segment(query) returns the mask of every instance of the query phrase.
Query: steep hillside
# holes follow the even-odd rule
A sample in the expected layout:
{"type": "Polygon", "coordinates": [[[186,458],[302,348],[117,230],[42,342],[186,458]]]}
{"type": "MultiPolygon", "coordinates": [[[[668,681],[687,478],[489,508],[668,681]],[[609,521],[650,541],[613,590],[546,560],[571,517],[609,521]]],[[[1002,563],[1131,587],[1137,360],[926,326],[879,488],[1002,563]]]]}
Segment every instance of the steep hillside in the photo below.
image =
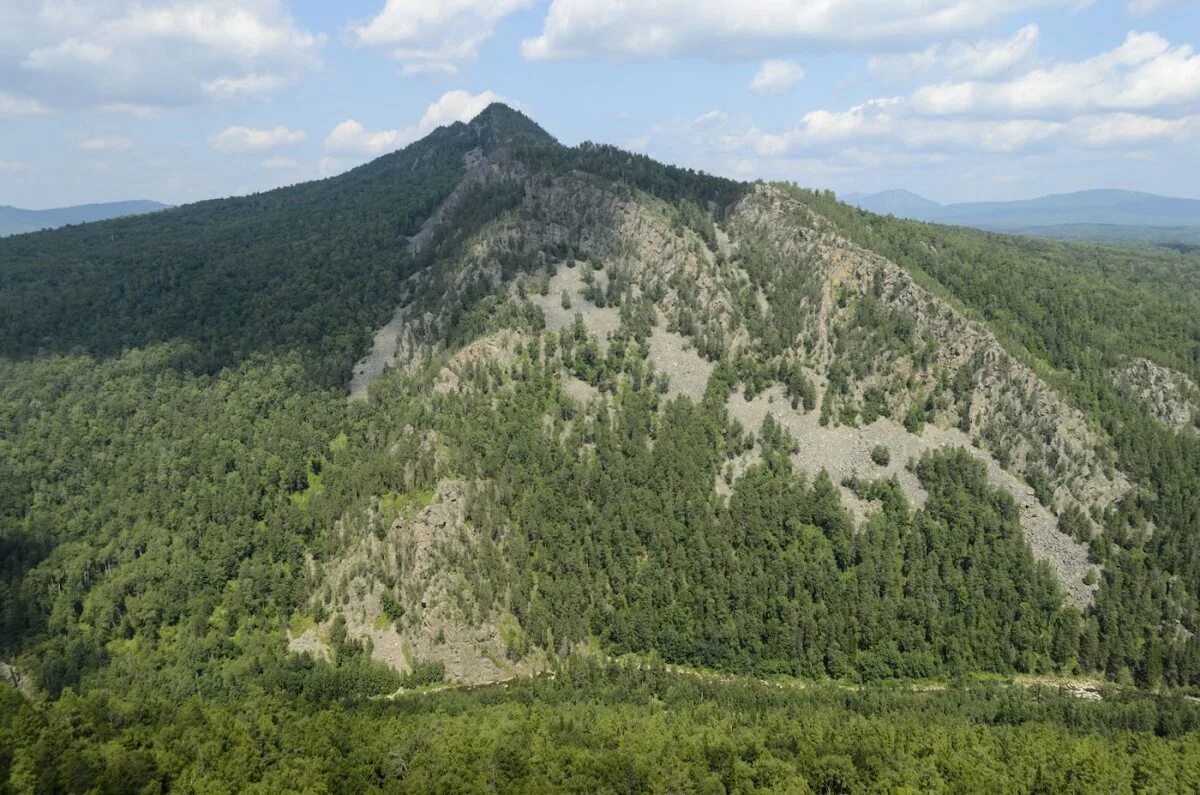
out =
{"type": "Polygon", "coordinates": [[[735,674],[863,682],[992,674],[1092,674],[1149,688],[1200,686],[1200,492],[1195,383],[1200,379],[1200,271],[1191,255],[1042,243],[878,217],[793,186],[728,182],[595,144],[564,148],[520,113],[499,105],[335,179],[0,242],[0,655],[53,700],[74,692],[148,700],[359,699],[450,681],[480,685],[556,669],[569,659],[626,655],[735,674]]]}

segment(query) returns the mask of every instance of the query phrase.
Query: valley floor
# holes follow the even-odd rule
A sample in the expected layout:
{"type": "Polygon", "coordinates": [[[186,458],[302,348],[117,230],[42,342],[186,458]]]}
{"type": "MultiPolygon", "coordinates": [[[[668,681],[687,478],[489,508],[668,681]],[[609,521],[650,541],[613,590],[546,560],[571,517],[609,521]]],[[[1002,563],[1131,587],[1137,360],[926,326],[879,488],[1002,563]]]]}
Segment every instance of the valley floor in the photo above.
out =
{"type": "Polygon", "coordinates": [[[1063,689],[1061,680],[850,686],[821,683],[763,682],[647,663],[617,664],[584,656],[553,675],[484,687],[429,690],[365,702],[311,702],[272,692],[235,702],[192,700],[180,705],[165,699],[134,704],[104,690],[35,705],[8,688],[0,692],[0,785],[7,791],[141,791],[498,792],[900,792],[1185,792],[1200,788],[1200,706],[1191,700],[1105,686],[1102,701],[1063,689]]]}

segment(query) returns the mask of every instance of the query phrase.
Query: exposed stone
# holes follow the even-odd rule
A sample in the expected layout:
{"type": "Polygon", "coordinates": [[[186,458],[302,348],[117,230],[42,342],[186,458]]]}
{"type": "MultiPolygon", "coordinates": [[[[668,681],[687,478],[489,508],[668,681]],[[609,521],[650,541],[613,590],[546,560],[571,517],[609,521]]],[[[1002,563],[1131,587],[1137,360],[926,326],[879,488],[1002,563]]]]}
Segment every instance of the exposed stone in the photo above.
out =
{"type": "Polygon", "coordinates": [[[1186,375],[1143,358],[1136,358],[1114,371],[1114,378],[1117,384],[1149,411],[1153,417],[1163,424],[1175,430],[1180,430],[1189,426],[1200,417],[1200,388],[1186,375]]]}

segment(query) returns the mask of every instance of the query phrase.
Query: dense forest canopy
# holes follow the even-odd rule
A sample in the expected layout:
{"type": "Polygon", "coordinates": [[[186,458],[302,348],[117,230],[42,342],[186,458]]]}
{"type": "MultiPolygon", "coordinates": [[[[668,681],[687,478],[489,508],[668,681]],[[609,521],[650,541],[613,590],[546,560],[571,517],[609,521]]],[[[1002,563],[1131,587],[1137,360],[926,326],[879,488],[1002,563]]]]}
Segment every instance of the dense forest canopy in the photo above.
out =
{"type": "MultiPolygon", "coordinates": [[[[1041,242],[875,216],[839,203],[831,193],[786,188],[825,228],[902,266],[947,305],[976,319],[1083,417],[1133,488],[1102,510],[1056,506],[1061,531],[1085,544],[1101,570],[1093,601],[1078,610],[1023,536],[1018,504],[971,451],[946,447],[894,462],[886,445],[870,452],[875,468],[899,467],[922,497],[869,470],[836,483],[773,417],[746,428],[729,411],[731,398],[771,393],[826,425],[865,426],[896,411],[881,390],[852,405],[848,386],[889,355],[926,365],[932,356],[912,321],[884,303],[885,284],[830,298],[848,320],[821,390],[794,342],[813,335],[802,310],[822,298],[804,258],[776,259],[752,240],[728,255],[729,216],[757,187],[671,167],[603,145],[562,146],[521,114],[498,105],[338,178],[0,241],[0,657],[37,686],[32,699],[0,691],[0,791],[59,790],[226,786],[431,789],[457,779],[464,788],[662,790],[933,788],[1122,789],[1158,776],[1166,789],[1195,789],[1197,711],[1185,697],[1200,685],[1200,440],[1194,420],[1168,428],[1111,376],[1135,358],[1200,382],[1200,254],[1190,251],[1041,242]],[[442,688],[440,663],[419,659],[405,672],[386,665],[337,613],[360,595],[330,583],[348,550],[385,542],[393,522],[416,516],[447,483],[462,484],[464,524],[480,530],[452,554],[454,591],[466,614],[503,615],[503,656],[562,674],[499,689],[382,700],[399,689],[442,688]],[[703,280],[670,279],[646,289],[594,254],[594,239],[536,236],[529,195],[584,187],[646,215],[604,217],[600,230],[618,237],[660,220],[689,258],[732,269],[734,330],[703,315],[703,280]],[[369,401],[345,400],[352,369],[402,301],[436,338],[371,385],[369,401]],[[671,392],[651,348],[674,333],[709,362],[697,394],[671,392]],[[977,685],[980,677],[1102,677],[1119,684],[1097,705],[1058,692],[977,685]],[[611,312],[606,338],[576,320],[552,330],[547,307],[579,308],[611,312]],[[328,627],[326,656],[289,653],[288,639],[312,626],[328,627]],[[519,341],[503,354],[461,359],[472,343],[506,331],[519,341]],[[488,238],[520,243],[485,262],[480,278],[464,268],[488,238]],[[935,694],[877,685],[894,679],[937,683],[935,694]],[[580,296],[548,292],[568,272],[585,286],[580,296]],[[661,670],[660,662],[706,672],[699,678],[661,670]],[[808,693],[792,677],[833,682],[808,693]],[[734,331],[754,344],[728,352],[734,331]],[[610,666],[622,654],[644,662],[610,666]]],[[[412,560],[355,564],[379,585],[383,625],[410,626],[412,560]]],[[[944,389],[921,394],[894,419],[918,436],[958,383],[943,373],[944,389]]]]}

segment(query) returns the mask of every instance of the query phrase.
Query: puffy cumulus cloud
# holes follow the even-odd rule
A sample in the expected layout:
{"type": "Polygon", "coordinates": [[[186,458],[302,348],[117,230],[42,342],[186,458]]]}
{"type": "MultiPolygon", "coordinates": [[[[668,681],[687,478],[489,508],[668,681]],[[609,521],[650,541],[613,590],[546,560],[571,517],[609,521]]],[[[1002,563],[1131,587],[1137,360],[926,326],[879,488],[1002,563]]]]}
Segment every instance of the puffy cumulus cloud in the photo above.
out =
{"type": "Polygon", "coordinates": [[[890,134],[896,127],[895,111],[902,103],[898,97],[874,99],[844,111],[815,110],[807,113],[802,117],[800,126],[791,132],[791,137],[805,144],[812,144],[843,140],[849,138],[890,134]]]}
{"type": "Polygon", "coordinates": [[[83,151],[95,152],[106,151],[123,151],[133,148],[133,140],[127,137],[116,135],[83,136],[77,140],[77,148],[83,151]]]}
{"type": "MultiPolygon", "coordinates": [[[[1200,114],[1174,119],[1123,113],[1085,115],[1071,120],[959,118],[933,118],[915,113],[903,97],[873,100],[845,110],[813,110],[802,115],[796,124],[777,130],[762,130],[750,117],[714,111],[695,117],[657,125],[634,142],[640,151],[697,164],[725,163],[725,173],[742,173],[732,167],[733,163],[825,160],[849,164],[850,152],[869,153],[890,163],[943,162],[953,157],[1044,155],[1051,152],[1078,153],[1110,147],[1124,147],[1161,142],[1200,142],[1200,114]]],[[[866,169],[870,164],[860,158],[859,166],[866,169]]]]}
{"type": "Polygon", "coordinates": [[[775,132],[760,129],[748,116],[712,111],[691,119],[679,120],[656,126],[646,135],[636,139],[642,150],[660,149],[662,144],[669,143],[671,148],[682,148],[767,158],[795,156],[803,152],[829,152],[846,141],[866,139],[889,135],[898,128],[893,111],[901,101],[893,97],[870,101],[843,111],[816,110],[805,113],[797,125],[775,132]]]}
{"type": "Polygon", "coordinates": [[[763,62],[761,66],[752,79],[749,85],[751,91],[761,94],[778,94],[786,92],[804,80],[806,73],[804,69],[794,62],[780,59],[771,59],[763,62]]]}
{"type": "Polygon", "coordinates": [[[401,129],[369,130],[359,121],[351,119],[338,123],[326,138],[325,145],[329,151],[367,155],[375,155],[398,148],[409,143],[439,127],[461,121],[469,121],[490,104],[507,100],[490,90],[475,94],[459,89],[446,92],[428,106],[418,121],[401,129]]]}
{"type": "Polygon", "coordinates": [[[947,82],[923,87],[913,94],[913,105],[919,112],[935,115],[987,114],[1062,117],[1097,111],[1140,111],[1158,107],[1174,106],[1200,100],[1200,58],[1189,45],[1172,46],[1167,40],[1155,33],[1130,32],[1122,44],[1112,50],[1082,61],[1059,63],[1031,70],[1009,80],[989,82],[981,81],[947,82]]]}
{"type": "Polygon", "coordinates": [[[388,0],[383,9],[369,21],[351,26],[351,37],[358,46],[387,48],[393,58],[403,63],[402,74],[408,76],[423,74],[453,75],[458,73],[460,62],[474,59],[481,43],[491,36],[497,24],[510,14],[531,4],[530,0],[388,0]]]}
{"type": "Polygon", "coordinates": [[[17,2],[0,11],[0,24],[9,32],[0,34],[0,80],[19,82],[47,106],[67,108],[124,105],[143,107],[170,107],[216,98],[271,92],[319,63],[318,54],[324,38],[299,27],[281,0],[166,0],[152,4],[133,0],[95,0],[91,2],[17,2]]]}
{"type": "Polygon", "coordinates": [[[364,154],[377,154],[394,149],[412,140],[404,131],[395,129],[389,130],[368,131],[362,123],[352,118],[337,124],[327,137],[324,144],[328,150],[340,152],[354,152],[364,154]]]}
{"type": "Polygon", "coordinates": [[[552,0],[540,34],[521,43],[525,57],[535,59],[601,56],[638,58],[682,55],[754,58],[793,51],[797,48],[836,49],[902,46],[969,32],[1013,11],[1034,7],[1066,4],[1070,0],[820,0],[742,0],[736,3],[719,0],[552,0]]]}
{"type": "Polygon", "coordinates": [[[1036,51],[1039,34],[1038,26],[1031,24],[1020,29],[1010,38],[999,40],[981,40],[971,43],[958,42],[933,44],[921,51],[871,56],[867,67],[873,76],[889,82],[898,82],[933,73],[973,78],[988,78],[1008,72],[1029,60],[1036,51]]]}
{"type": "Polygon", "coordinates": [[[1200,113],[1175,119],[1168,119],[1138,114],[1117,113],[1103,116],[1080,119],[1076,124],[1084,129],[1087,143],[1097,146],[1119,146],[1134,145],[1166,140],[1177,141],[1200,138],[1200,113]]]}
{"type": "Polygon", "coordinates": [[[307,134],[302,130],[291,130],[281,125],[273,128],[253,128],[242,126],[231,126],[214,136],[211,141],[214,148],[223,153],[241,153],[262,151],[280,146],[299,143],[305,140],[307,134]]]}
{"type": "Polygon", "coordinates": [[[474,94],[460,89],[447,92],[428,107],[417,124],[416,136],[423,135],[440,126],[451,124],[457,121],[469,121],[492,103],[505,101],[503,97],[489,90],[474,94]]]}
{"type": "Polygon", "coordinates": [[[252,74],[235,77],[222,77],[204,81],[202,87],[207,94],[217,97],[234,97],[268,93],[284,86],[287,81],[283,76],[276,74],[252,74]]]}

